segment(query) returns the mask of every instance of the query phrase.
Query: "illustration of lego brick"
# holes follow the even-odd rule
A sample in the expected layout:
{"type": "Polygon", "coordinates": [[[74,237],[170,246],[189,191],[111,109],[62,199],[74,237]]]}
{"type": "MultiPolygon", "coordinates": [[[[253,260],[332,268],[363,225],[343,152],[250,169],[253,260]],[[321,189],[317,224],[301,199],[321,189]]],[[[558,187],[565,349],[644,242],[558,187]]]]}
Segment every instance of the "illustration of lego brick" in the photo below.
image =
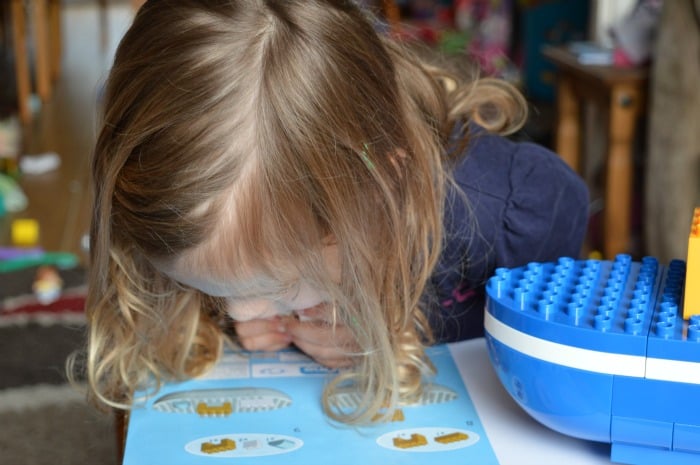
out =
{"type": "Polygon", "coordinates": [[[153,408],[159,412],[184,413],[215,416],[220,415],[229,415],[233,413],[250,413],[280,409],[291,405],[292,399],[284,393],[278,390],[267,388],[254,388],[205,389],[171,393],[161,397],[153,403],[153,408]]]}
{"type": "Polygon", "coordinates": [[[234,440],[227,438],[222,438],[218,443],[212,442],[206,442],[202,443],[201,448],[201,452],[208,454],[214,454],[229,451],[236,450],[236,443],[234,440]]]}
{"type": "Polygon", "coordinates": [[[224,402],[220,405],[210,405],[205,402],[198,402],[196,408],[196,412],[201,416],[226,416],[231,414],[233,410],[231,402],[224,402]]]}
{"type": "Polygon", "coordinates": [[[393,440],[393,443],[395,447],[403,449],[413,448],[427,445],[428,443],[426,437],[420,434],[414,433],[408,438],[395,437],[393,440]]]}
{"type": "Polygon", "coordinates": [[[466,434],[461,432],[455,432],[448,434],[442,435],[434,438],[435,441],[442,444],[447,444],[455,442],[467,440],[470,437],[466,434]]]}
{"type": "MultiPolygon", "coordinates": [[[[405,417],[404,412],[400,409],[396,409],[388,420],[390,422],[401,422],[405,421],[405,417]]],[[[377,422],[383,419],[383,415],[381,413],[376,415],[372,418],[372,422],[377,422]]]]}

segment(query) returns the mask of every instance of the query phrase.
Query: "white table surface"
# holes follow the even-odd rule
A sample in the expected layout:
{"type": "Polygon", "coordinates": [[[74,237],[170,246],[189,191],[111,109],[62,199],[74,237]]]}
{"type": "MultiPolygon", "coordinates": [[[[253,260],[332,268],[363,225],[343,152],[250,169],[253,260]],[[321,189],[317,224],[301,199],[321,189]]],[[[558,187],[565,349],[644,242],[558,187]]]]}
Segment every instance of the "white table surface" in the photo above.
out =
{"type": "Polygon", "coordinates": [[[475,405],[490,442],[501,465],[589,465],[610,464],[610,444],[582,440],[561,434],[542,425],[531,417],[515,403],[502,385],[490,363],[485,339],[481,338],[448,344],[475,405]]]}

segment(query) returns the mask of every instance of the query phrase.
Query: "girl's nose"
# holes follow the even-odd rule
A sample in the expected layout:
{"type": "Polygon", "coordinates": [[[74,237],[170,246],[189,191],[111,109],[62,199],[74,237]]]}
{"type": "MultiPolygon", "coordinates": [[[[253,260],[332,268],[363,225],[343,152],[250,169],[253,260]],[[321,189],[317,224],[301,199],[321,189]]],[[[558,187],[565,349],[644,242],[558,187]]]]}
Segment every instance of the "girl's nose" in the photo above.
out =
{"type": "Polygon", "coordinates": [[[280,304],[268,299],[255,299],[253,300],[239,301],[231,303],[228,310],[229,315],[236,321],[247,321],[255,319],[262,319],[269,318],[284,313],[281,308],[280,304]]]}

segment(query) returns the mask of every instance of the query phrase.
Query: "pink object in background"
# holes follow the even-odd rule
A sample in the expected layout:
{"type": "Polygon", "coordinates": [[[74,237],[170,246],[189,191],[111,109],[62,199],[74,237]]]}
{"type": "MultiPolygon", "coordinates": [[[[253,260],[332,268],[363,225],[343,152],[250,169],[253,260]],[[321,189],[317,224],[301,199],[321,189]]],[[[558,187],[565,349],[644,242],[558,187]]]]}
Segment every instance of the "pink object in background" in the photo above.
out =
{"type": "Polygon", "coordinates": [[[513,4],[511,0],[456,0],[455,5],[455,22],[458,29],[470,34],[467,53],[480,65],[483,74],[491,76],[501,75],[510,61],[509,55],[512,27],[513,4]]]}
{"type": "Polygon", "coordinates": [[[611,26],[610,31],[613,41],[615,50],[614,57],[614,65],[620,67],[630,67],[642,65],[651,59],[658,22],[663,4],[663,0],[638,0],[633,9],[619,21],[611,26]]]}

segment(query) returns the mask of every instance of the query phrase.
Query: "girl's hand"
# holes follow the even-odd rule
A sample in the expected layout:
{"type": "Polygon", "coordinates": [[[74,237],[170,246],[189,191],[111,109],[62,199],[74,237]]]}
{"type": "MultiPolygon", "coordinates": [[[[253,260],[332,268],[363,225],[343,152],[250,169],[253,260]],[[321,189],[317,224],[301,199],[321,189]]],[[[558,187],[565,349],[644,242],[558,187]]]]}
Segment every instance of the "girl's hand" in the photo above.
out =
{"type": "Polygon", "coordinates": [[[234,323],[239,342],[244,349],[252,351],[276,351],[287,347],[293,343],[302,351],[319,363],[330,368],[338,368],[351,366],[355,363],[352,357],[347,353],[357,353],[359,349],[351,332],[346,326],[338,324],[333,328],[328,309],[324,305],[301,311],[297,317],[291,316],[278,316],[266,319],[255,319],[247,321],[239,321],[234,323]]]}
{"type": "Polygon", "coordinates": [[[288,347],[292,341],[292,337],[287,331],[286,321],[291,317],[276,317],[264,319],[255,319],[247,321],[239,321],[234,323],[235,329],[239,342],[244,349],[251,351],[276,351],[288,347]]]}
{"type": "Polygon", "coordinates": [[[326,306],[322,305],[300,312],[298,319],[288,319],[287,324],[287,332],[292,338],[292,342],[302,351],[319,363],[330,368],[340,368],[354,365],[355,361],[348,353],[357,353],[359,349],[352,333],[346,326],[336,323],[335,328],[330,320],[330,313],[326,306]]]}

